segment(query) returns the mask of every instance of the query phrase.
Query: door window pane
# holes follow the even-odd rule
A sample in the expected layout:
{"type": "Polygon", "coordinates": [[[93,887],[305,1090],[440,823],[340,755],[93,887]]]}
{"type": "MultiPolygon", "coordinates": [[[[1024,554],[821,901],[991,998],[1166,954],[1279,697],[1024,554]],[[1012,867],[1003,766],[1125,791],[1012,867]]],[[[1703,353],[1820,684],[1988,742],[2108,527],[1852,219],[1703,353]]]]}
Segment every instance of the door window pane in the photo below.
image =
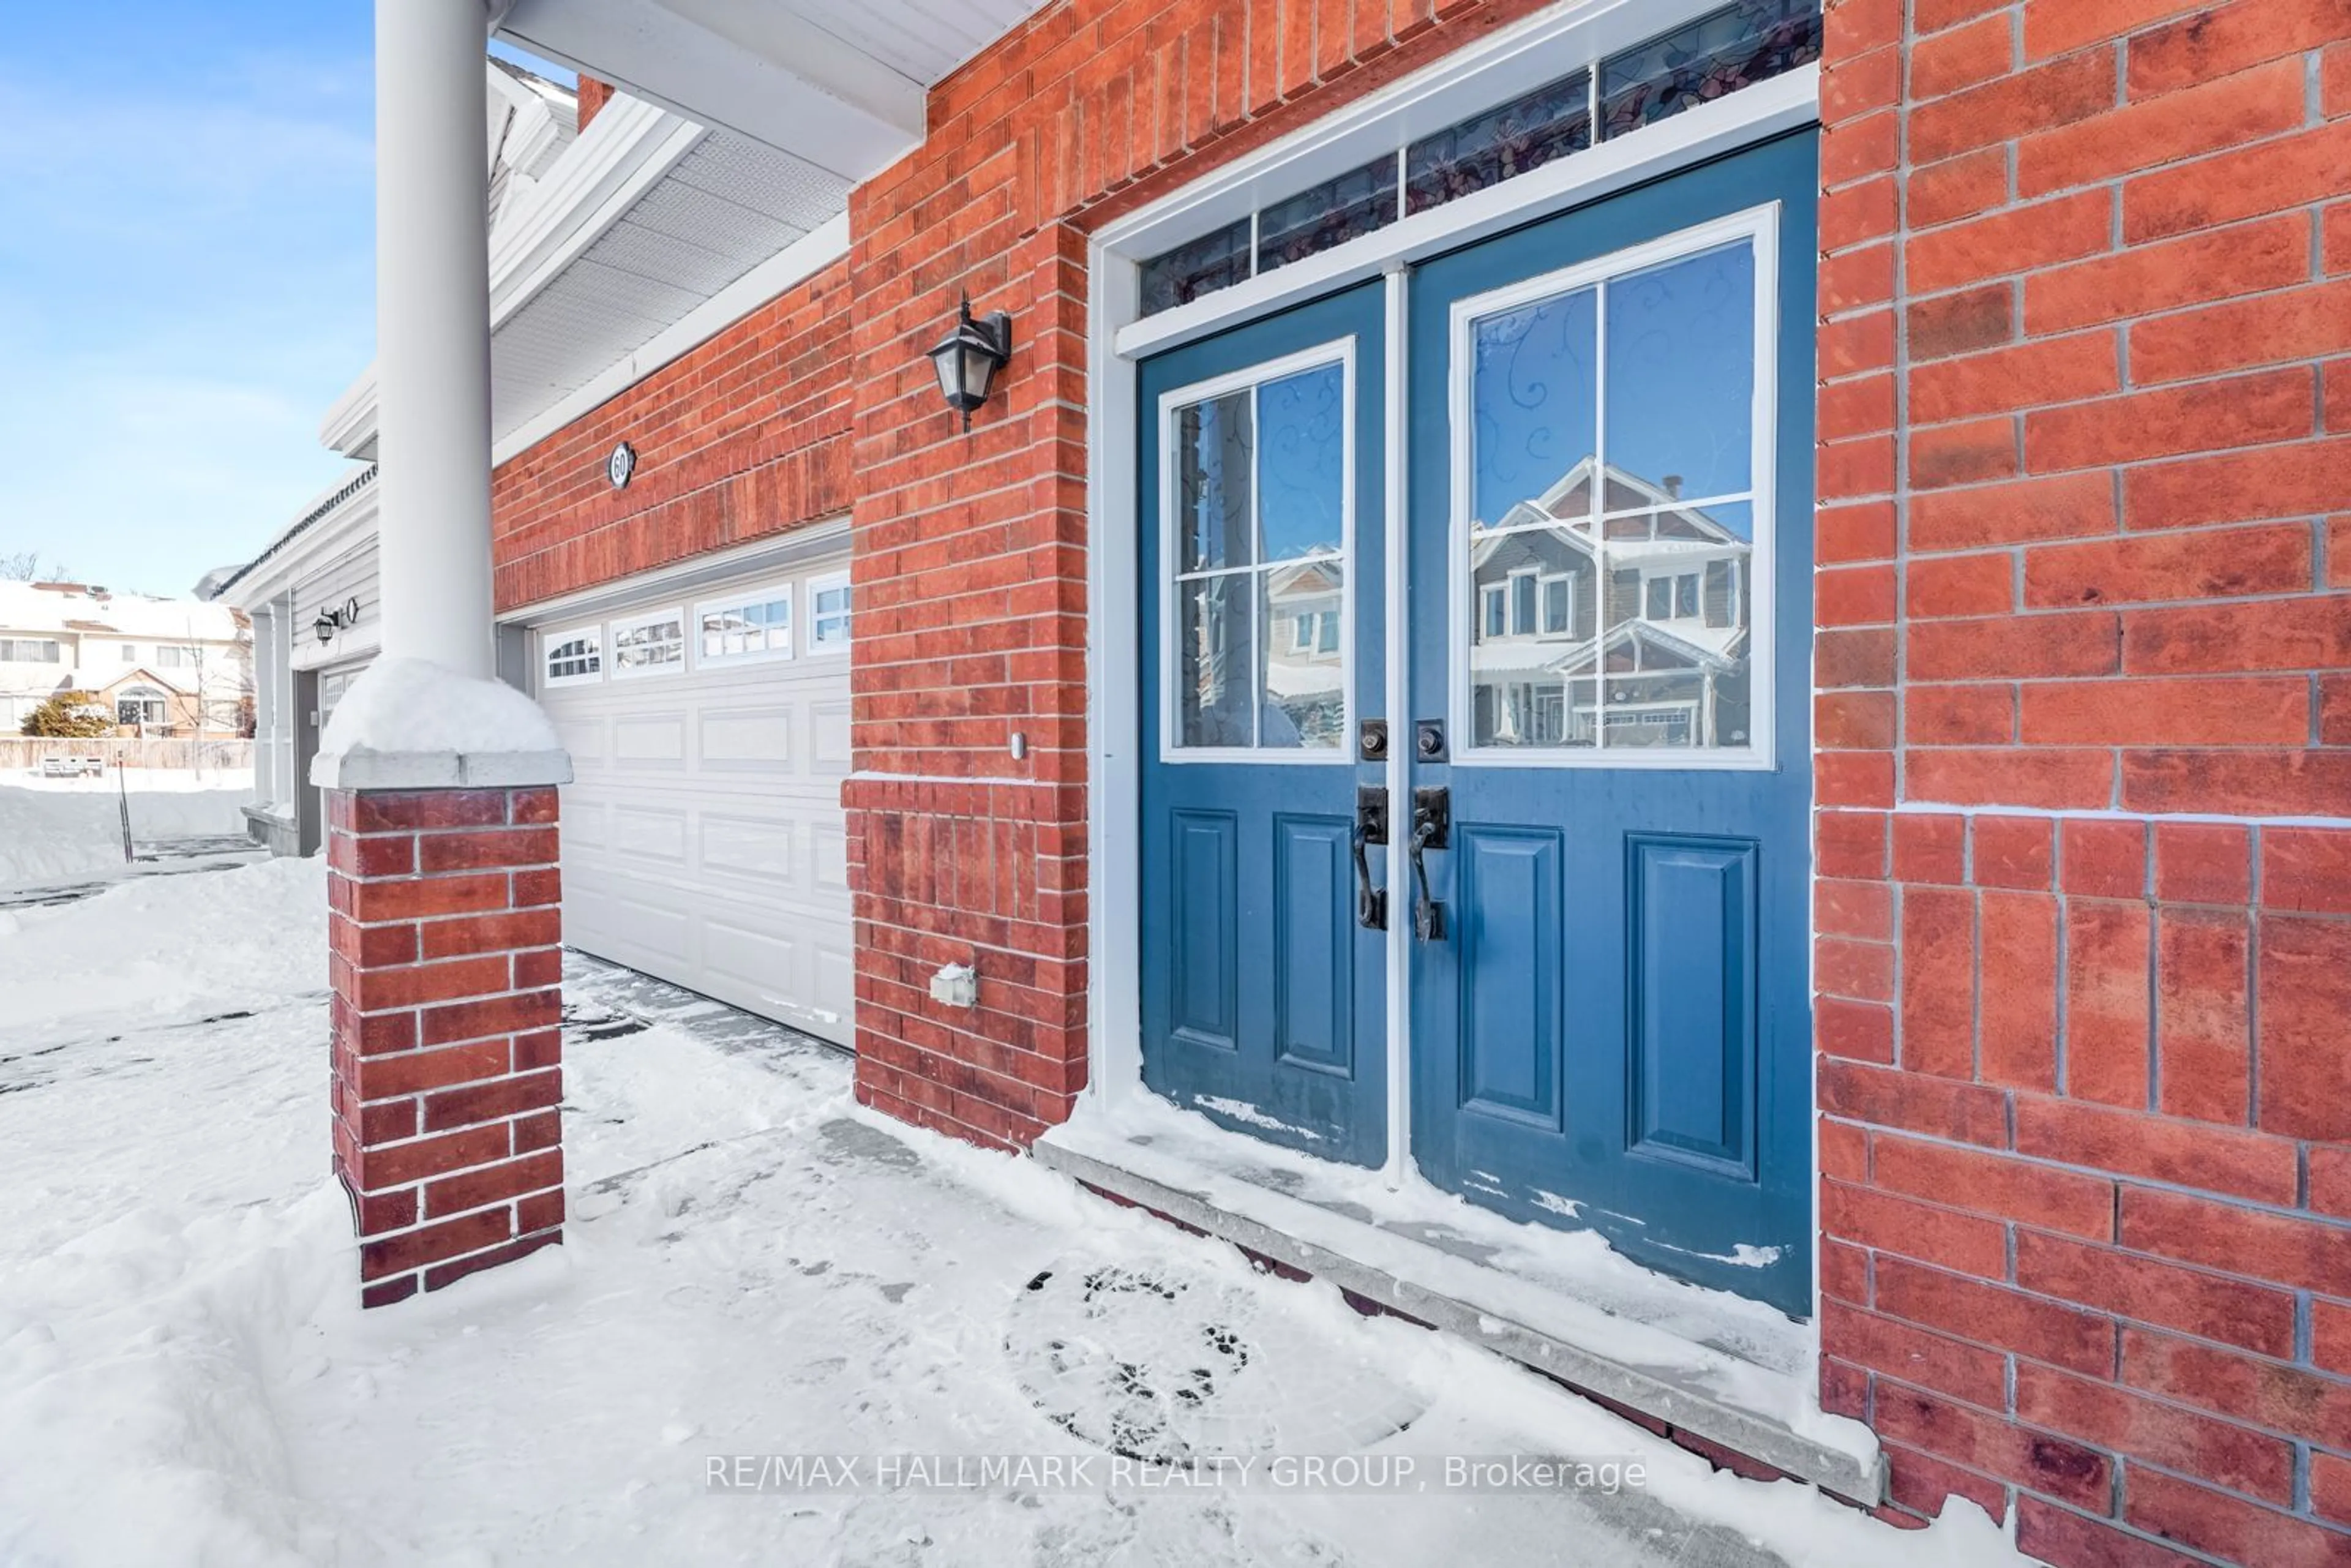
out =
{"type": "Polygon", "coordinates": [[[1337,635],[1344,588],[1343,564],[1334,558],[1281,566],[1263,574],[1263,599],[1260,613],[1269,629],[1298,624],[1312,627],[1311,645],[1301,652],[1291,638],[1276,631],[1268,638],[1269,649],[1264,666],[1265,695],[1258,745],[1268,748],[1333,747],[1343,744],[1345,717],[1344,664],[1337,635]]]}
{"type": "Polygon", "coordinates": [[[1751,246],[1743,241],[1610,281],[1607,286],[1606,440],[1614,478],[1606,507],[1653,507],[1677,497],[1705,498],[1742,495],[1750,486],[1755,370],[1754,266],[1751,246]]]}
{"type": "Polygon", "coordinates": [[[1179,557],[1183,571],[1249,565],[1254,559],[1251,499],[1255,463],[1251,393],[1244,391],[1181,409],[1177,421],[1179,557]]]}
{"type": "Polygon", "coordinates": [[[674,610],[654,615],[612,623],[615,675],[640,675],[677,672],[684,668],[685,654],[684,617],[682,611],[674,610]]]}
{"type": "Polygon", "coordinates": [[[1257,390],[1260,439],[1257,469],[1262,559],[1270,562],[1339,552],[1343,543],[1345,448],[1345,394],[1343,368],[1333,363],[1270,382],[1257,390]]]}
{"type": "Polygon", "coordinates": [[[1596,290],[1583,289],[1476,321],[1472,329],[1472,528],[1535,524],[1591,513],[1591,465],[1597,439],[1596,290]]]}
{"type": "Polygon", "coordinates": [[[1194,747],[1247,747],[1255,744],[1254,691],[1256,687],[1249,589],[1255,580],[1252,573],[1233,573],[1188,581],[1181,586],[1176,665],[1181,744],[1194,747]]]}
{"type": "Polygon", "coordinates": [[[1469,747],[1744,748],[1750,746],[1752,580],[1757,570],[1752,487],[1755,271],[1750,241],[1743,240],[1476,319],[1469,325],[1468,592],[1470,596],[1469,747]]]}
{"type": "Polygon", "coordinates": [[[847,573],[835,573],[810,580],[808,586],[810,612],[809,650],[814,653],[846,652],[851,640],[852,614],[852,584],[847,573]]]}
{"type": "Polygon", "coordinates": [[[701,663],[713,664],[793,656],[792,591],[789,583],[778,583],[737,599],[702,606],[699,611],[701,663]]]}
{"type": "Polygon", "coordinates": [[[1166,662],[1174,685],[1177,747],[1337,750],[1345,741],[1349,659],[1345,640],[1349,392],[1344,365],[1333,361],[1181,406],[1172,420],[1174,647],[1166,662]]]}

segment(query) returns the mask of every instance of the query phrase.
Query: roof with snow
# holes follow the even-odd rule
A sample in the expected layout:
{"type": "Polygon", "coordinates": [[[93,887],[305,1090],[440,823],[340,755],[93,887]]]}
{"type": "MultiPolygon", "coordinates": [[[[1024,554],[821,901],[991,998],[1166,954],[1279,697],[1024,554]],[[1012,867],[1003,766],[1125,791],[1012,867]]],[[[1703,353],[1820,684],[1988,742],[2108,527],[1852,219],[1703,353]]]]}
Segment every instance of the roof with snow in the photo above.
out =
{"type": "Polygon", "coordinates": [[[235,614],[226,605],[131,593],[112,593],[101,587],[84,584],[0,582],[0,633],[126,639],[178,643],[235,642],[242,635],[235,614]]]}

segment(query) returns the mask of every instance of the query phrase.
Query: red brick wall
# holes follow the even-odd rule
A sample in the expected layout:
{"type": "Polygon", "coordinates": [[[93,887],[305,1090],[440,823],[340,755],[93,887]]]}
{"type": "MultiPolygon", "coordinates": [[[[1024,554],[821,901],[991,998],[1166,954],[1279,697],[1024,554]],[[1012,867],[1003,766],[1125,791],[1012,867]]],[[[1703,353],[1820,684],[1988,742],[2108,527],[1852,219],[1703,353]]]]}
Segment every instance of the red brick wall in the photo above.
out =
{"type": "Polygon", "coordinates": [[[496,593],[500,612],[784,530],[850,510],[848,264],[841,261],[787,291],[689,352],[496,468],[493,491],[496,593]],[[635,447],[639,465],[628,488],[615,492],[607,478],[606,459],[622,439],[635,447]]]}
{"type": "Polygon", "coordinates": [[[854,736],[861,775],[847,789],[858,921],[860,1092],[869,1103],[983,1142],[1021,1144],[1065,1114],[1085,1075],[1085,230],[1541,6],[1533,0],[1075,0],[1048,7],[933,91],[925,147],[853,193],[852,274],[856,359],[854,736]],[[979,411],[967,435],[941,402],[923,352],[946,329],[963,289],[978,310],[1009,310],[1018,340],[1002,393],[979,411]],[[927,997],[927,976],[944,962],[977,964],[978,1007],[947,1009],[927,997]],[[1013,735],[1026,737],[1026,758],[1008,755],[1013,735]]]}
{"type": "Polygon", "coordinates": [[[2154,1539],[2247,1563],[2351,1562],[2351,832],[2258,821],[2351,815],[2351,8],[2338,1],[1834,0],[1824,98],[1817,825],[1825,1402],[1880,1431],[1898,1506],[1930,1515],[1954,1491],[2015,1516],[2026,1550],[2061,1563],[2178,1563],[2154,1539]]]}
{"type": "Polygon", "coordinates": [[[584,131],[613,96],[614,89],[610,83],[582,74],[577,80],[576,130],[584,131]]]}

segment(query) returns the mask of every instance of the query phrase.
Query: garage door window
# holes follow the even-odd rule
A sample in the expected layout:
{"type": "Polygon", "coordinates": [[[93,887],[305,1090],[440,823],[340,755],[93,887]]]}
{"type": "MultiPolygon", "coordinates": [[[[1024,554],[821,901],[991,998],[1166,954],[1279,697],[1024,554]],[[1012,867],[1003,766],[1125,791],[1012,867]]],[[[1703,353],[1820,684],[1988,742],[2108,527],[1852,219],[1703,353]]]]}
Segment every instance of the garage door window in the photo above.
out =
{"type": "Polygon", "coordinates": [[[683,672],[685,664],[685,616],[682,608],[674,608],[612,622],[613,674],[620,678],[683,672]]]}
{"type": "Polygon", "coordinates": [[[836,573],[810,580],[810,646],[812,653],[847,652],[851,635],[851,584],[847,573],[836,573]]]}
{"type": "Polygon", "coordinates": [[[698,662],[704,666],[792,657],[792,595],[789,582],[765,585],[724,601],[702,604],[697,611],[700,632],[698,662]]]}
{"type": "Polygon", "coordinates": [[[557,686],[592,683],[601,679],[602,629],[598,625],[547,634],[545,645],[545,678],[547,685],[557,686]]]}

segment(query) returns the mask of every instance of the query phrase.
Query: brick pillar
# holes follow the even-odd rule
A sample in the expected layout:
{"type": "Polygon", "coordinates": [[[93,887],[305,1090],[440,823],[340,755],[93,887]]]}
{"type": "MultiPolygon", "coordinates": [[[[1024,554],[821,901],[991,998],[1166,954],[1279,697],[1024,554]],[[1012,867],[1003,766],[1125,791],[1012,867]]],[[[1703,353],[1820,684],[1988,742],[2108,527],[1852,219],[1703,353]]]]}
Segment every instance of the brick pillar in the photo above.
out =
{"type": "Polygon", "coordinates": [[[384,1306],[561,1240],[564,1202],[560,1130],[560,925],[556,789],[483,789],[328,792],[335,1171],[354,1202],[364,1305],[384,1306]]]}

